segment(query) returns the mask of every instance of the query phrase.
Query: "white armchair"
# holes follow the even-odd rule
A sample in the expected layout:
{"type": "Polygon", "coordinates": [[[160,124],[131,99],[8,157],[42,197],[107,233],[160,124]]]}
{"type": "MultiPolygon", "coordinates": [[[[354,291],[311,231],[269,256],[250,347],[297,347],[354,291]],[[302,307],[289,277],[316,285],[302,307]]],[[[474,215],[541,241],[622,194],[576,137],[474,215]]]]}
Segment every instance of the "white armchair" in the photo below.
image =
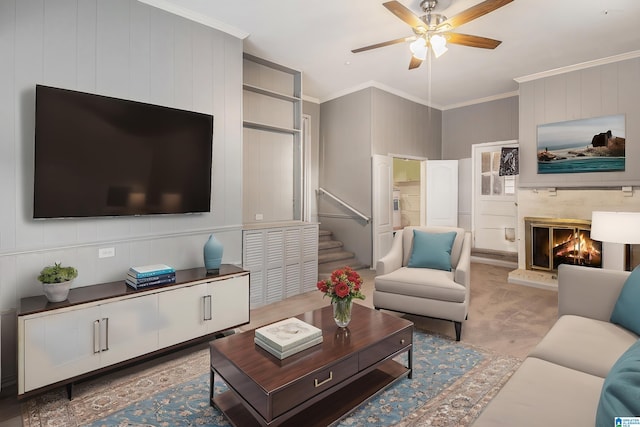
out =
{"type": "Polygon", "coordinates": [[[464,229],[453,227],[407,227],[396,233],[389,253],[379,260],[376,267],[375,285],[373,293],[373,304],[375,308],[447,320],[454,321],[456,340],[460,341],[462,322],[467,319],[470,294],[470,264],[471,236],[464,229]],[[414,254],[414,230],[417,237],[414,254]]]}

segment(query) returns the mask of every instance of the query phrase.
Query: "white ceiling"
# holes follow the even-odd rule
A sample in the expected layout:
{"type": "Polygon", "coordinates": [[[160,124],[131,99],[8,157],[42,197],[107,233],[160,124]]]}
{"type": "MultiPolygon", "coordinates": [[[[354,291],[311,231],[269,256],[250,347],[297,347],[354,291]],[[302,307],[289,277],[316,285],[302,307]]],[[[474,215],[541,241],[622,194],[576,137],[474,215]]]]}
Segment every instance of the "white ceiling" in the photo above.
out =
{"type": "MultiPolygon", "coordinates": [[[[410,27],[382,6],[382,0],[140,0],[220,29],[244,39],[244,51],[303,72],[304,97],[322,102],[363,87],[374,85],[441,109],[512,95],[518,91],[518,83],[513,79],[614,56],[631,57],[640,56],[640,0],[516,0],[491,13],[459,27],[454,32],[483,36],[503,41],[494,51],[449,44],[449,51],[439,58],[427,61],[418,69],[408,70],[410,54],[407,42],[356,54],[350,53],[352,49],[413,34],[410,27]]],[[[480,0],[441,0],[441,6],[449,6],[440,12],[450,17],[480,2],[480,0]]],[[[418,0],[398,0],[418,15],[422,15],[418,0]]]]}

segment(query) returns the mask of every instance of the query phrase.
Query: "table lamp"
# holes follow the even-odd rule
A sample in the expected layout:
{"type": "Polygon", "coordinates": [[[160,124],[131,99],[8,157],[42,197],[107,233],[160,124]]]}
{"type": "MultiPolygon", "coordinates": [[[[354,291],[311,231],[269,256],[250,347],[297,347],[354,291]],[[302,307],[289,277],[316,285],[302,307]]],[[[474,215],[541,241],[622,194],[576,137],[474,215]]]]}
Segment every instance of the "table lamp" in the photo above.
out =
{"type": "Polygon", "coordinates": [[[624,269],[629,270],[631,261],[630,250],[630,244],[640,244],[640,212],[615,212],[593,211],[591,225],[590,238],[596,240],[608,243],[623,244],[621,252],[625,257],[624,269]]]}

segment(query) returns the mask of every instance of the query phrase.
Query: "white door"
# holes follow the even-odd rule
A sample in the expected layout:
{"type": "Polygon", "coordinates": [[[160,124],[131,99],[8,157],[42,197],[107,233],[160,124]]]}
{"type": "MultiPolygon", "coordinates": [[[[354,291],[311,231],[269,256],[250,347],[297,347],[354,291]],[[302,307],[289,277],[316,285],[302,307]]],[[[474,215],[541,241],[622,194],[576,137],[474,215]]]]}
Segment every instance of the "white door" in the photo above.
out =
{"type": "Polygon", "coordinates": [[[474,248],[500,251],[505,252],[517,252],[517,238],[516,234],[517,226],[517,176],[499,176],[500,155],[503,147],[518,147],[517,141],[502,141],[492,143],[476,144],[472,146],[473,188],[472,221],[474,242],[474,248]]]}
{"type": "Polygon", "coordinates": [[[372,241],[373,253],[371,267],[375,268],[378,260],[385,255],[390,250],[393,237],[393,209],[392,202],[393,180],[393,165],[392,158],[388,156],[378,155],[373,155],[372,160],[372,210],[373,216],[372,220],[373,224],[372,231],[373,237],[372,241]]]}
{"type": "Polygon", "coordinates": [[[207,292],[207,285],[206,283],[159,293],[158,298],[159,307],[158,311],[159,343],[160,347],[167,347],[207,334],[206,319],[210,318],[211,296],[207,292]]]}
{"type": "Polygon", "coordinates": [[[208,285],[209,292],[212,296],[211,309],[211,322],[209,322],[208,331],[210,333],[221,331],[249,322],[249,307],[247,304],[249,297],[249,275],[244,275],[223,280],[219,280],[212,282],[208,285]]]}
{"type": "Polygon", "coordinates": [[[94,324],[100,317],[100,307],[90,307],[66,312],[27,319],[24,323],[24,334],[25,338],[23,360],[21,364],[20,375],[24,377],[20,384],[24,384],[24,390],[18,390],[22,393],[59,381],[100,368],[99,344],[97,340],[97,333],[94,333],[94,324]]]}
{"type": "Polygon", "coordinates": [[[105,304],[101,306],[101,319],[108,319],[105,328],[107,339],[105,349],[101,351],[101,365],[104,367],[148,353],[158,349],[158,294],[153,294],[105,304]]]}
{"type": "Polygon", "coordinates": [[[451,226],[456,227],[458,223],[458,160],[427,160],[426,165],[426,226],[451,226]]]}

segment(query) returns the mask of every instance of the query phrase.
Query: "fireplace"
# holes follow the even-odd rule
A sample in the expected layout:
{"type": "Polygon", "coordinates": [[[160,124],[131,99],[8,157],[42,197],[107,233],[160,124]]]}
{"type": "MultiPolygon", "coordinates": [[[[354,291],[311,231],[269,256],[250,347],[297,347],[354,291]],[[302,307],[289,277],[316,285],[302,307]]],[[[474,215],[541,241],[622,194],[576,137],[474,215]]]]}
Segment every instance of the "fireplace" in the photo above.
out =
{"type": "Polygon", "coordinates": [[[573,264],[598,268],[602,268],[602,243],[590,238],[590,220],[542,218],[525,217],[525,243],[526,269],[531,270],[556,271],[560,264],[573,264]]]}

